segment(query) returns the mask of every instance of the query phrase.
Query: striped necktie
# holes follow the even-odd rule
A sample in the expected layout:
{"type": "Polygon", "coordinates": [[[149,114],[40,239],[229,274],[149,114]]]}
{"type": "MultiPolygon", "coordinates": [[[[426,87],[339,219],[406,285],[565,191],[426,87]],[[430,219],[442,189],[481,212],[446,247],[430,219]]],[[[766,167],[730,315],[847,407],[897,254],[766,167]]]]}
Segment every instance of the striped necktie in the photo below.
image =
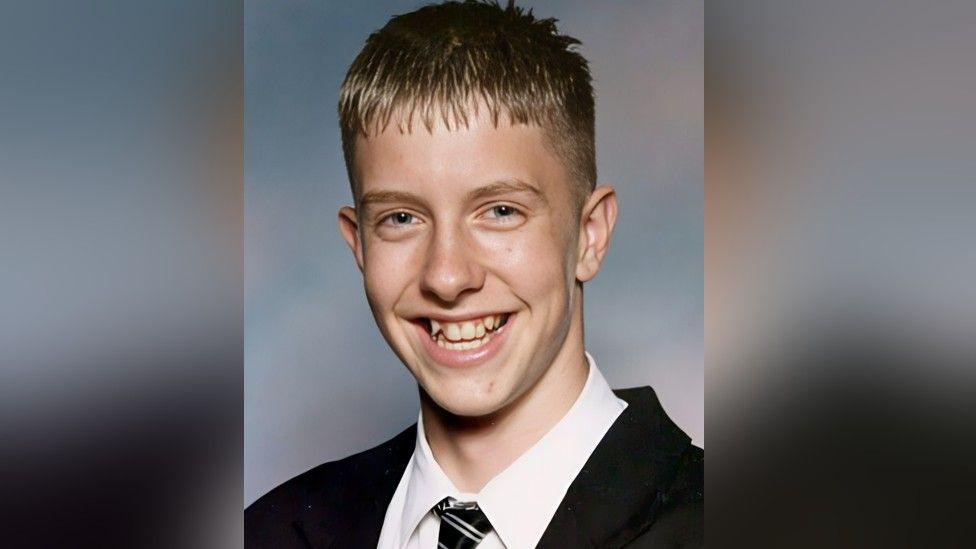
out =
{"type": "Polygon", "coordinates": [[[434,507],[434,511],[441,519],[439,532],[438,549],[471,549],[476,547],[492,529],[490,522],[475,502],[459,502],[454,498],[446,497],[434,507]]]}

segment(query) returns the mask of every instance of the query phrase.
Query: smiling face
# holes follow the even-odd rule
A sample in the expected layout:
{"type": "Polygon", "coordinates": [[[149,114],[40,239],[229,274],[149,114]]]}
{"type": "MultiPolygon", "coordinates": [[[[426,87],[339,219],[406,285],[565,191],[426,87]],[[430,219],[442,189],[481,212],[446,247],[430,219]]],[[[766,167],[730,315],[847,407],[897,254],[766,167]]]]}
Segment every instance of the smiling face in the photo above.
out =
{"type": "MultiPolygon", "coordinates": [[[[354,162],[358,210],[342,208],[339,225],[363,273],[366,293],[374,316],[385,339],[435,403],[456,416],[482,416],[500,410],[540,384],[559,385],[560,375],[544,375],[558,365],[569,370],[583,360],[581,282],[595,275],[607,243],[591,242],[601,229],[587,221],[587,212],[607,210],[613,191],[601,186],[583,208],[583,224],[574,201],[569,173],[538,126],[493,124],[475,117],[468,128],[401,133],[394,127],[369,139],[359,137],[354,162]]],[[[609,204],[610,216],[605,242],[612,228],[615,204],[609,204]]]]}

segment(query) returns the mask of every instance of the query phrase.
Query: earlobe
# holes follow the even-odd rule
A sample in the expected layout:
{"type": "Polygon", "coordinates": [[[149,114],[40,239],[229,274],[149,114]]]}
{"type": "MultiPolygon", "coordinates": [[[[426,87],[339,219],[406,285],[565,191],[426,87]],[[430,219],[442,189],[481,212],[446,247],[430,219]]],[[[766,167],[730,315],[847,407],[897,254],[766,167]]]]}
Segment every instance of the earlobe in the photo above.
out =
{"type": "Polygon", "coordinates": [[[360,238],[358,218],[356,210],[348,206],[343,206],[338,213],[338,224],[340,233],[352,252],[358,267],[362,272],[363,268],[363,262],[362,243],[360,238]]]}
{"type": "Polygon", "coordinates": [[[581,212],[580,231],[580,245],[577,263],[576,274],[577,281],[586,282],[595,277],[609,247],[617,215],[617,204],[615,190],[609,186],[599,186],[591,194],[581,212]]]}

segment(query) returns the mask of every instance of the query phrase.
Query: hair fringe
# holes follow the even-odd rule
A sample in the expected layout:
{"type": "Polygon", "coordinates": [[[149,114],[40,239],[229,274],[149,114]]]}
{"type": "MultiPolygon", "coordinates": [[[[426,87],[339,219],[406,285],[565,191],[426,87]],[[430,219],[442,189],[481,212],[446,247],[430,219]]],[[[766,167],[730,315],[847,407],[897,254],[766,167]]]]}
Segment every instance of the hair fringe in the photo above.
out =
{"type": "Polygon", "coordinates": [[[463,0],[431,5],[392,18],[383,28],[371,34],[350,67],[341,88],[338,109],[345,158],[350,177],[356,139],[381,134],[393,123],[400,133],[412,133],[416,119],[430,133],[439,122],[450,131],[469,127],[483,105],[496,128],[506,115],[509,123],[542,126],[558,153],[563,154],[573,175],[590,192],[596,181],[593,88],[587,61],[576,51],[581,41],[558,32],[556,18],[536,19],[531,9],[525,10],[509,0],[503,9],[496,0],[463,0]]]}

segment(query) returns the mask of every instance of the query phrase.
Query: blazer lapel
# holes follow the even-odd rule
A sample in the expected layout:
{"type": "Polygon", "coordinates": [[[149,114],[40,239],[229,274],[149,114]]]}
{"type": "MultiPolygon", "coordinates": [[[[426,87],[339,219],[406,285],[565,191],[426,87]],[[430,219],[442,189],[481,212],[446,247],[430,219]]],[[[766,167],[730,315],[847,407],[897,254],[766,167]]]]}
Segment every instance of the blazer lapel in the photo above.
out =
{"type": "Polygon", "coordinates": [[[571,485],[537,547],[541,549],[563,549],[567,547],[621,547],[650,527],[661,504],[663,492],[674,472],[680,456],[690,446],[690,438],[668,418],[651,387],[615,390],[617,396],[628,402],[628,406],[612,426],[571,485]]]}

